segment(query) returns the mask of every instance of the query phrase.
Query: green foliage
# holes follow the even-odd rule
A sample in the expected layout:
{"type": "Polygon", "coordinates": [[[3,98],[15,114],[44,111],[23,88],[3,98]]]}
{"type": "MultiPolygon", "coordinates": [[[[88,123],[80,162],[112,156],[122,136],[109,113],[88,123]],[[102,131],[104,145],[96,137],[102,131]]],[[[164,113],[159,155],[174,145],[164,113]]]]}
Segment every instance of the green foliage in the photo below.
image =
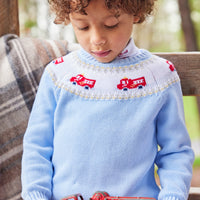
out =
{"type": "Polygon", "coordinates": [[[196,168],[198,167],[199,169],[200,165],[200,157],[196,157],[194,162],[193,167],[196,168]]]}
{"type": "Polygon", "coordinates": [[[32,28],[33,27],[37,26],[37,25],[36,21],[30,20],[30,19],[26,21],[24,25],[25,28],[28,29],[32,28]]]}
{"type": "Polygon", "coordinates": [[[198,109],[197,101],[195,97],[185,96],[187,97],[183,97],[184,103],[184,107],[185,115],[186,125],[189,133],[192,140],[194,140],[200,137],[200,121],[198,109]]]}
{"type": "MultiPolygon", "coordinates": [[[[184,103],[184,107],[185,115],[186,125],[190,136],[192,141],[193,141],[200,138],[200,117],[199,115],[197,101],[195,97],[191,97],[187,96],[188,97],[183,97],[184,103]]],[[[193,167],[200,167],[200,155],[197,155],[197,157],[195,157],[195,161],[194,162],[193,167]]]]}

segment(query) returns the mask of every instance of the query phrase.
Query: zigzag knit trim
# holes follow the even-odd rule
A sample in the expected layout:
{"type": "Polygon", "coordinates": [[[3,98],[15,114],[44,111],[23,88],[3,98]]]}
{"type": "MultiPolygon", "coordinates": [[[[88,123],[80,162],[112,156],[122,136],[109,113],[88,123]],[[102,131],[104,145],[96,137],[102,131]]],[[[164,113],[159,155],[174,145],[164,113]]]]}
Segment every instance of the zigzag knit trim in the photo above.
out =
{"type": "Polygon", "coordinates": [[[131,92],[124,93],[120,92],[116,92],[111,94],[109,93],[100,93],[90,92],[90,93],[85,90],[82,90],[73,88],[73,86],[58,84],[53,77],[54,77],[52,73],[49,71],[50,76],[51,76],[54,83],[58,88],[63,89],[70,93],[85,99],[96,100],[125,100],[139,98],[149,96],[163,91],[168,88],[173,84],[180,81],[178,80],[180,79],[176,78],[172,79],[167,83],[166,84],[151,90],[138,92],[133,93],[131,92]]]}
{"type": "Polygon", "coordinates": [[[104,67],[95,65],[87,64],[78,57],[76,53],[72,55],[73,57],[74,64],[68,65],[65,61],[65,57],[61,59],[61,62],[54,61],[54,64],[51,64],[47,69],[55,85],[59,88],[61,88],[73,94],[81,97],[86,99],[95,100],[125,100],[144,97],[155,94],[159,92],[163,91],[168,88],[173,84],[180,81],[175,69],[172,63],[156,56],[152,56],[145,60],[140,60],[135,64],[113,67],[108,67],[109,65],[105,64],[104,67]],[[62,73],[58,73],[62,75],[60,78],[57,74],[59,70],[63,71],[62,73]]]}

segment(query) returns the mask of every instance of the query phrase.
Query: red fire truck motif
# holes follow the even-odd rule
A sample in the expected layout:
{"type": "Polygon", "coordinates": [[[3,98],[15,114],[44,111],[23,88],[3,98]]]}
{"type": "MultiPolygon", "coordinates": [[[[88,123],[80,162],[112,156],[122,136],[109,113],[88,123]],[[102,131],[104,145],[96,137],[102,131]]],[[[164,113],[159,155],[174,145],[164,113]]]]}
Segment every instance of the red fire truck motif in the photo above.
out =
{"type": "Polygon", "coordinates": [[[173,62],[172,64],[171,62],[167,60],[166,62],[169,66],[169,68],[172,72],[176,70],[174,64],[173,66],[173,62]]]}
{"type": "Polygon", "coordinates": [[[56,59],[52,62],[57,65],[58,64],[65,62],[64,61],[63,57],[61,57],[56,59]]]}
{"type": "Polygon", "coordinates": [[[128,89],[132,89],[136,88],[141,89],[146,86],[146,82],[144,77],[142,77],[135,79],[131,79],[125,78],[120,80],[120,84],[117,85],[117,88],[121,90],[127,91],[128,89]]]}
{"type": "Polygon", "coordinates": [[[89,89],[93,88],[96,82],[96,80],[85,78],[82,74],[78,74],[76,77],[72,77],[70,80],[74,85],[78,84],[80,86],[84,87],[85,89],[89,89]]]}

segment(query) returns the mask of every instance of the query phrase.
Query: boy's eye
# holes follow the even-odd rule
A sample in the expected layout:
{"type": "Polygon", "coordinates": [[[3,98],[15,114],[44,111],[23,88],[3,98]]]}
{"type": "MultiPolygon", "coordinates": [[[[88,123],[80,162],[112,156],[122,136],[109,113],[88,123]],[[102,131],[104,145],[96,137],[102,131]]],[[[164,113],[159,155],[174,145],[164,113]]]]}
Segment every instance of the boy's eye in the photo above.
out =
{"type": "MultiPolygon", "coordinates": [[[[103,25],[108,29],[112,29],[117,27],[118,25],[118,23],[114,25],[103,25]]],[[[84,31],[89,29],[89,26],[84,26],[86,27],[78,27],[78,30],[84,31]]]]}
{"type": "Polygon", "coordinates": [[[88,30],[89,27],[87,26],[85,27],[78,27],[79,30],[88,30]]]}
{"type": "Polygon", "coordinates": [[[111,29],[116,28],[118,26],[118,22],[117,24],[111,26],[109,25],[105,25],[106,28],[111,29]]]}

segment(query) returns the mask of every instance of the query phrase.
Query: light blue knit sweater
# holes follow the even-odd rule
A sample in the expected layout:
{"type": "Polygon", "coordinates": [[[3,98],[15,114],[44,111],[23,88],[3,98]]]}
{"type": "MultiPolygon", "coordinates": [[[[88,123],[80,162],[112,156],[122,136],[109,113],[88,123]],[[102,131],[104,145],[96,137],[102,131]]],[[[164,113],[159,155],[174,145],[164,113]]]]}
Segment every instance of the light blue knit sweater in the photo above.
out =
{"type": "Polygon", "coordinates": [[[171,63],[144,50],[140,50],[134,56],[122,59],[117,59],[110,63],[99,63],[85,51],[81,49],[54,61],[48,65],[42,77],[27,129],[24,139],[24,149],[22,165],[22,184],[23,188],[22,195],[25,200],[54,199],[58,200],[68,195],[80,192],[86,200],[95,192],[100,190],[106,191],[113,196],[134,196],[153,197],[159,200],[186,200],[188,195],[192,172],[192,165],[194,156],[190,146],[190,140],[185,126],[180,81],[176,71],[171,63]],[[154,167],[156,163],[161,184],[161,191],[156,184],[154,177],[154,167]]]}

